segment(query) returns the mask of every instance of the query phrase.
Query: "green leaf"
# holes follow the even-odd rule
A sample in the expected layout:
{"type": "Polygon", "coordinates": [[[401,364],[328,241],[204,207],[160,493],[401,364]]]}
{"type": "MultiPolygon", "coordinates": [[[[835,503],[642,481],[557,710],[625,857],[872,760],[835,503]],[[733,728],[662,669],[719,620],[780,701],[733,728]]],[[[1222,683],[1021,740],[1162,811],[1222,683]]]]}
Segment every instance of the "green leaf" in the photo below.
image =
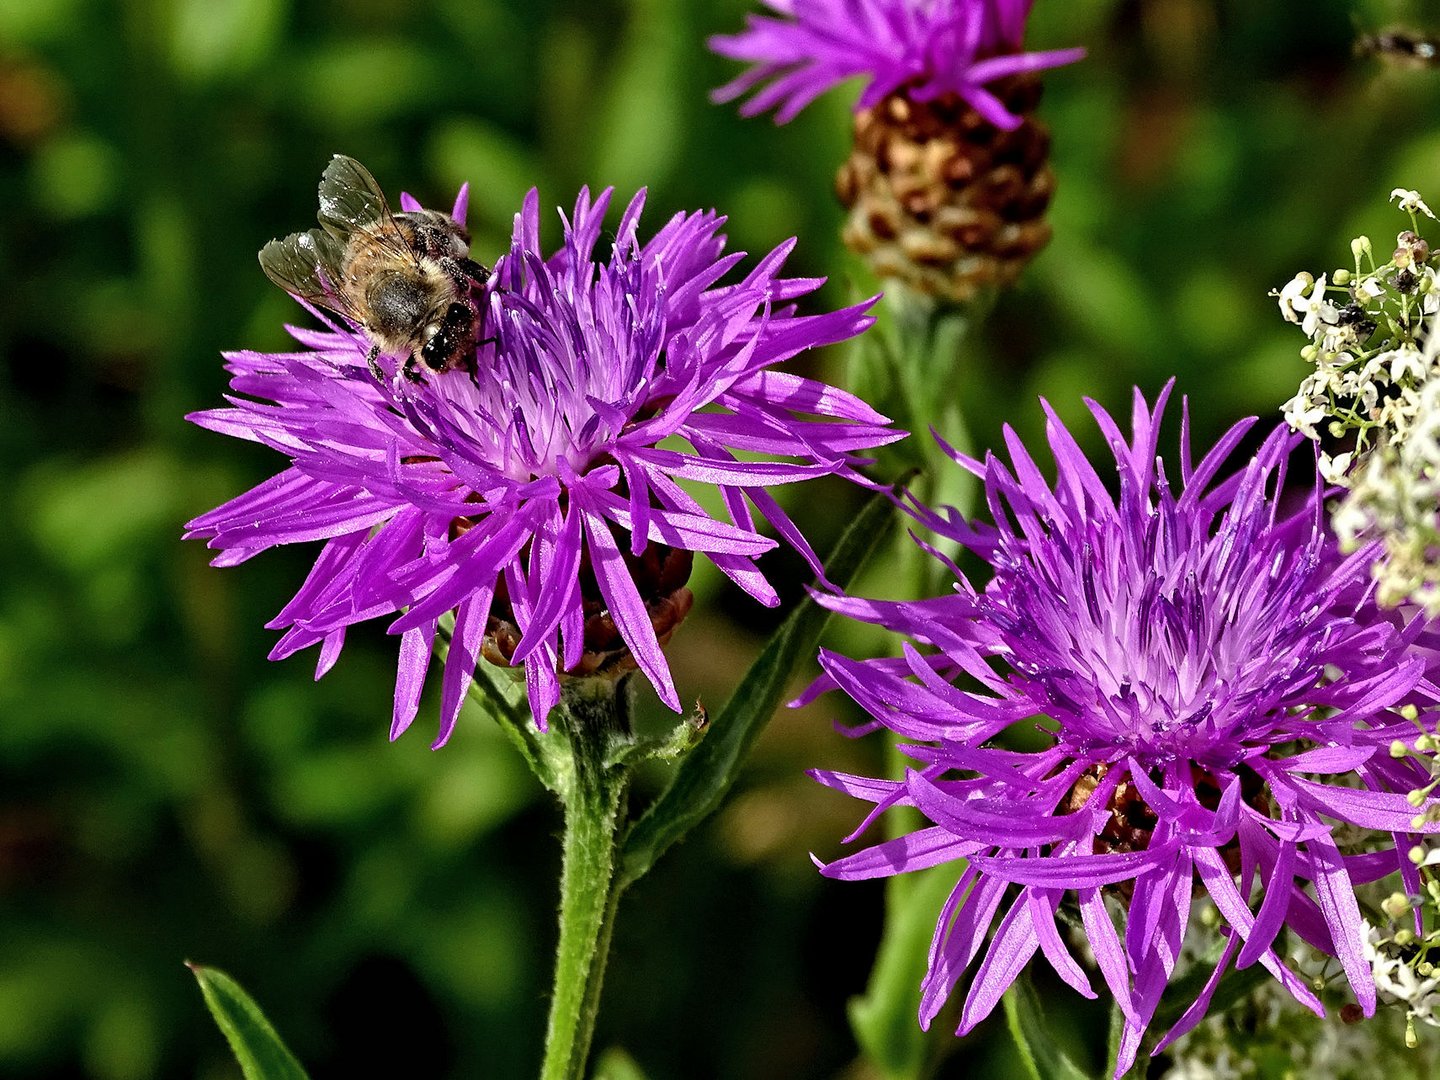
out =
{"type": "Polygon", "coordinates": [[[1107,1040],[1106,1070],[1104,1075],[1108,1077],[1114,1077],[1119,1056],[1120,1044],[1125,1032],[1126,1020],[1118,1001],[1112,1001],[1110,1012],[1109,1025],[1107,1040]]]}
{"type": "MultiPolygon", "coordinates": [[[[868,1061],[888,1080],[915,1080],[926,1075],[935,1035],[920,1028],[918,1017],[922,982],[928,963],[928,948],[940,910],[958,879],[964,863],[938,866],[920,872],[892,877],[887,881],[884,933],[864,996],[852,998],[847,1013],[858,1044],[868,1061]]],[[[950,1039],[949,1032],[937,1027],[943,1038],[950,1039]]]]}
{"type": "Polygon", "coordinates": [[[594,1072],[594,1080],[646,1080],[645,1074],[631,1056],[620,1048],[611,1048],[600,1057],[594,1072]]]}
{"type": "Polygon", "coordinates": [[[1091,1080],[1054,1042],[1049,1033],[1052,1029],[1028,976],[1022,973],[1003,998],[1009,1028],[1031,1080],[1091,1080]]]}
{"type": "MultiPolygon", "coordinates": [[[[680,764],[669,787],[637,821],[625,840],[620,877],[625,885],[641,878],[668,848],[716,809],[739,775],[748,749],[775,711],[797,664],[814,655],[829,612],[807,597],[774,634],[713,723],[710,732],[680,764]]],[[[826,565],[826,576],[838,587],[844,588],[874,552],[882,548],[897,512],[888,492],[874,495],[842,536],[826,565]]]]}
{"type": "Polygon", "coordinates": [[[307,1080],[305,1071],[283,1043],[258,1006],[232,978],[217,969],[186,963],[198,981],[207,1006],[231,1046],[246,1080],[307,1080]]]}
{"type": "Polygon", "coordinates": [[[691,752],[709,730],[710,722],[707,710],[697,701],[694,712],[680,719],[669,731],[652,736],[641,736],[630,733],[615,741],[606,756],[606,764],[632,766],[637,763],[651,760],[674,761],[691,752]]]}

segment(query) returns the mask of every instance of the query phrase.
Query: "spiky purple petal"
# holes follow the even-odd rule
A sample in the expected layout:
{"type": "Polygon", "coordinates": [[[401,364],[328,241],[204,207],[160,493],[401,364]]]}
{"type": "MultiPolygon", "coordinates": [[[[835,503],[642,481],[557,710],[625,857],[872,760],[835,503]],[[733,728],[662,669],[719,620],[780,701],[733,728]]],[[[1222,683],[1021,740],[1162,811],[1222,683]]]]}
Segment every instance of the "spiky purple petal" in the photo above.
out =
{"type": "Polygon", "coordinates": [[[1021,123],[986,86],[998,79],[1062,65],[1082,58],[1082,48],[1022,54],[1024,27],[1033,0],[762,0],[781,17],[750,15],[742,33],[710,38],[711,50],[729,58],[749,62],[754,66],[712,94],[718,103],[752,94],[740,111],[747,117],[775,109],[777,123],[788,122],[816,97],[842,82],[858,76],[868,80],[855,108],[868,109],[902,87],[917,102],[956,93],[993,125],[1011,130],[1021,123]]]}

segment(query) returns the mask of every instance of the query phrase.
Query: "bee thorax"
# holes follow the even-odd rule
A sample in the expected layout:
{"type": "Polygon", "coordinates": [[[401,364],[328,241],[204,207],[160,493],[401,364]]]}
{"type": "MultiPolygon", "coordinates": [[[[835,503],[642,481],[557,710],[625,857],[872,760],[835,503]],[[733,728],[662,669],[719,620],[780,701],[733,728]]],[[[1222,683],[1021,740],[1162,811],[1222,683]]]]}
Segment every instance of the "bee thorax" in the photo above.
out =
{"type": "Polygon", "coordinates": [[[447,215],[431,210],[421,210],[395,215],[395,223],[401,230],[411,248],[423,256],[434,259],[448,258],[465,258],[469,252],[469,233],[457,222],[447,215]]]}

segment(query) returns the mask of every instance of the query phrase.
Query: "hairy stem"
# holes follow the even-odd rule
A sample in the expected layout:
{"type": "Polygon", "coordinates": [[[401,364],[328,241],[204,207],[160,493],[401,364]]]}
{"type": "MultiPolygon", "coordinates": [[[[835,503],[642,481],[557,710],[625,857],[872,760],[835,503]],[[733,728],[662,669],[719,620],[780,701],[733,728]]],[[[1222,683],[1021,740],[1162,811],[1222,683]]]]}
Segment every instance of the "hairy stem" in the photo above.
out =
{"type": "Polygon", "coordinates": [[[561,789],[565,820],[559,922],[555,975],[541,1080],[583,1080],[595,1023],[620,889],[615,878],[617,842],[622,823],[627,771],[605,764],[607,737],[622,723],[623,697],[611,688],[562,702],[556,717],[563,724],[571,746],[573,769],[561,789]]]}

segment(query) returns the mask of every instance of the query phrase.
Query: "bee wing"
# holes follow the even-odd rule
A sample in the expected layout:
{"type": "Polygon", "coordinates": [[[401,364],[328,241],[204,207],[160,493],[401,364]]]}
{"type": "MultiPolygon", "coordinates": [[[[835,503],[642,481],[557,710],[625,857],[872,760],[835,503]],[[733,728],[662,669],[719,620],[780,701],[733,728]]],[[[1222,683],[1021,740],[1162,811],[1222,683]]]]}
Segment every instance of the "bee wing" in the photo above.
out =
{"type": "Polygon", "coordinates": [[[326,168],[319,185],[319,206],[318,219],[325,230],[341,240],[345,240],[354,232],[359,231],[418,265],[418,260],[412,247],[396,225],[382,190],[370,172],[355,159],[337,153],[326,168]]]}
{"type": "Polygon", "coordinates": [[[339,288],[345,243],[327,231],[317,228],[268,242],[259,252],[259,262],[267,277],[286,291],[297,297],[340,314],[357,322],[362,321],[350,302],[339,288]]]}

